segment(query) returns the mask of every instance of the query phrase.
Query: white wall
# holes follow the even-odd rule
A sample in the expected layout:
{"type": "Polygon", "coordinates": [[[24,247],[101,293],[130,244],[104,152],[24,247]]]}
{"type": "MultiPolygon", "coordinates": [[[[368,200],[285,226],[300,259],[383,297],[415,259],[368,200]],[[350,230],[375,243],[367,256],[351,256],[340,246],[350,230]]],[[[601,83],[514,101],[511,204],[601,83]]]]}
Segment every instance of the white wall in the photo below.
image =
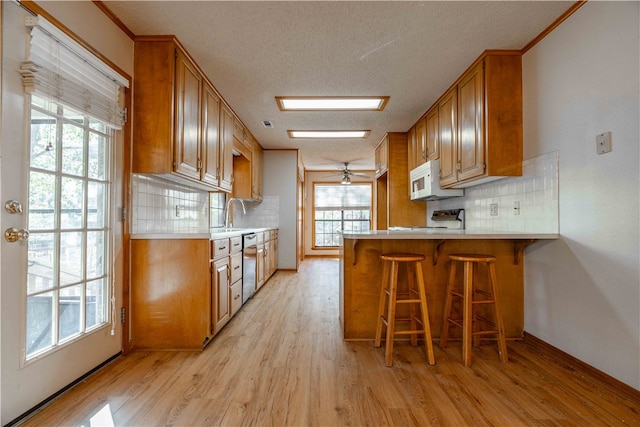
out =
{"type": "Polygon", "coordinates": [[[528,248],[525,258],[525,330],[532,334],[635,388],[640,389],[640,344],[639,155],[639,77],[639,2],[588,2],[523,56],[524,134],[524,158],[530,158],[553,151],[559,151],[559,179],[560,241],[537,243],[528,248]],[[596,155],[596,135],[607,131],[612,133],[613,151],[603,155],[596,155]]]}
{"type": "MultiPolygon", "coordinates": [[[[265,150],[263,160],[263,198],[268,199],[269,203],[263,207],[267,209],[276,205],[279,211],[278,238],[278,268],[295,270],[297,266],[296,258],[297,236],[296,232],[297,193],[296,189],[297,177],[298,154],[297,150],[265,150]]],[[[255,208],[260,209],[260,204],[255,208]]]]}

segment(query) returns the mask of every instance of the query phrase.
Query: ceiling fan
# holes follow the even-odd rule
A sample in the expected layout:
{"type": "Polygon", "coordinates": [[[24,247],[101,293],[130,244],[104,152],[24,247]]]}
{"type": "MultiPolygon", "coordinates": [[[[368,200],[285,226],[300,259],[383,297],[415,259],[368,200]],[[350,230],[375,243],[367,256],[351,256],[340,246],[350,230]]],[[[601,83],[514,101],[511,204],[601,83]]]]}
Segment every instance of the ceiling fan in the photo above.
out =
{"type": "Polygon", "coordinates": [[[327,177],[342,176],[341,184],[346,185],[351,185],[351,177],[358,176],[362,177],[369,178],[369,175],[362,173],[354,172],[348,168],[349,162],[344,162],[344,168],[337,173],[325,176],[327,177]]]}

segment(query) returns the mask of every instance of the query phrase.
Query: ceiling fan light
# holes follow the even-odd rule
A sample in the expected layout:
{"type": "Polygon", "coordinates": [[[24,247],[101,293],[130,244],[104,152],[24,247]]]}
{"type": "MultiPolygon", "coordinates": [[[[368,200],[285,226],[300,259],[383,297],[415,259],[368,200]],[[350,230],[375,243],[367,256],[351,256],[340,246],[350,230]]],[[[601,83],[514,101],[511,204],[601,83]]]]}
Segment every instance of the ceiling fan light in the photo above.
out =
{"type": "Polygon", "coordinates": [[[345,175],[342,180],[341,183],[343,185],[349,185],[351,184],[351,180],[349,176],[347,175],[345,175]]]}

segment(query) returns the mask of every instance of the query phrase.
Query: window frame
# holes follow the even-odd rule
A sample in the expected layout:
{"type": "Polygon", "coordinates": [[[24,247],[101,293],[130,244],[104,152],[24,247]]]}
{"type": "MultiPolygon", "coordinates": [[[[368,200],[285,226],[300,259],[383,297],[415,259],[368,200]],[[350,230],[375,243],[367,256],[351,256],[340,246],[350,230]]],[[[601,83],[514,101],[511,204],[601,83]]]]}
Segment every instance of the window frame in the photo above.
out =
{"type": "MultiPolygon", "coordinates": [[[[112,203],[115,193],[117,130],[87,114],[63,103],[37,95],[27,94],[25,98],[28,111],[26,138],[28,158],[26,169],[27,191],[30,196],[30,176],[33,172],[53,175],[55,191],[59,196],[54,202],[53,210],[54,220],[52,227],[39,228],[31,231],[31,235],[53,235],[53,243],[55,247],[53,258],[53,285],[49,288],[29,291],[29,271],[27,266],[24,272],[23,297],[21,365],[25,366],[51,354],[103,329],[112,326],[114,320],[113,305],[115,273],[113,247],[115,219],[115,210],[112,203]],[[32,165],[32,119],[34,110],[55,120],[56,158],[55,171],[32,165]],[[51,343],[45,347],[28,353],[28,301],[30,297],[52,294],[51,331],[51,343]],[[64,233],[81,233],[80,249],[81,257],[80,266],[82,275],[79,281],[71,283],[62,283],[60,279],[60,267],[62,255],[62,244],[59,236],[64,233]],[[81,181],[83,190],[82,201],[82,226],[62,226],[61,221],[63,211],[61,200],[62,191],[61,184],[65,177],[81,181]],[[64,172],[63,167],[64,126],[69,124],[82,128],[83,170],[81,175],[64,172]],[[79,298],[79,331],[63,337],[60,329],[61,325],[60,300],[65,297],[61,292],[81,285],[81,294],[79,298]],[[92,325],[87,325],[87,288],[98,281],[102,281],[104,318],[92,325]],[[101,227],[90,223],[89,187],[93,184],[104,185],[104,216],[101,227]],[[102,178],[91,176],[89,155],[92,136],[101,138],[107,146],[104,150],[104,174],[102,178]],[[99,252],[103,257],[101,274],[89,276],[91,266],[89,262],[89,235],[96,232],[104,234],[103,243],[99,252]],[[51,102],[55,108],[46,109],[31,100],[34,96],[42,100],[51,102]],[[82,116],[82,122],[75,120],[64,114],[65,109],[82,116]],[[100,124],[103,129],[96,129],[96,123],[100,124]]],[[[28,202],[27,213],[32,209],[28,202]]]]}
{"type": "MultiPolygon", "coordinates": [[[[311,216],[311,221],[312,225],[311,230],[311,249],[321,251],[325,250],[334,251],[340,248],[340,245],[334,246],[320,246],[316,245],[316,186],[320,185],[325,186],[330,186],[343,187],[345,186],[338,181],[312,181],[311,216]]],[[[360,181],[358,182],[352,182],[352,185],[366,185],[370,187],[370,195],[371,193],[369,209],[369,230],[373,225],[373,210],[374,206],[373,195],[373,183],[370,181],[360,181]]],[[[344,230],[344,215],[345,209],[333,209],[341,211],[341,231],[344,230]]]]}

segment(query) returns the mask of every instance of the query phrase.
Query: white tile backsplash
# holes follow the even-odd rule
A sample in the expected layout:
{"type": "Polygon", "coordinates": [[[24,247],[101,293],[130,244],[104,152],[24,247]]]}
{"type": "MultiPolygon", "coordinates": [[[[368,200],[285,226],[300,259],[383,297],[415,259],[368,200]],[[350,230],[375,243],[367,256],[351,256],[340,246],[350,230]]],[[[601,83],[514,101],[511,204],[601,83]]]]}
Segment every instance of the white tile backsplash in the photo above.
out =
{"type": "Polygon", "coordinates": [[[261,203],[251,202],[244,203],[246,204],[247,215],[243,215],[241,209],[234,209],[234,219],[233,223],[235,227],[279,227],[280,207],[280,200],[278,195],[270,196],[264,195],[261,203]]]}
{"type": "Polygon", "coordinates": [[[205,233],[209,231],[209,192],[195,189],[154,176],[134,174],[132,178],[132,233],[205,233]]]}
{"type": "Polygon", "coordinates": [[[427,202],[427,218],[430,218],[434,210],[461,208],[465,210],[466,229],[494,231],[506,231],[540,233],[559,233],[558,173],[559,153],[555,151],[523,162],[523,175],[519,177],[511,177],[472,187],[466,188],[464,197],[427,202]],[[498,216],[490,216],[490,206],[493,202],[498,204],[498,216]],[[520,214],[516,216],[513,207],[516,201],[520,202],[520,214]]]}

